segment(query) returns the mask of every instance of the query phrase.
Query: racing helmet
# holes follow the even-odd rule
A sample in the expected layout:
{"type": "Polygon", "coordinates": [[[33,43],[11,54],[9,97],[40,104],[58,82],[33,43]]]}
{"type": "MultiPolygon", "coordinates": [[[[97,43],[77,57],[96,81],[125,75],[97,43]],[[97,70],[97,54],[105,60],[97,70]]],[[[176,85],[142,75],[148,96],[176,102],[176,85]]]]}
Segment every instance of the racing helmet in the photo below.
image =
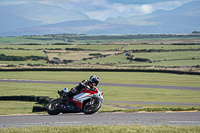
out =
{"type": "Polygon", "coordinates": [[[90,82],[95,86],[97,86],[99,82],[99,78],[95,75],[92,75],[89,79],[90,82]]]}

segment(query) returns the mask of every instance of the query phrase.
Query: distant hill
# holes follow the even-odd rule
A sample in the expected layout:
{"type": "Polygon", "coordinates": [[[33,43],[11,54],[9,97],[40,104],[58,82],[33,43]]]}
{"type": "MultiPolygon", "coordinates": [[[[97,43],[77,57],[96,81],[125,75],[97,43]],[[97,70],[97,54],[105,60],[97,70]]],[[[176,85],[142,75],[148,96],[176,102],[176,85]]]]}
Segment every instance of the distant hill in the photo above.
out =
{"type": "Polygon", "coordinates": [[[22,4],[15,7],[16,8],[12,10],[12,12],[18,15],[28,18],[32,20],[38,20],[42,22],[42,24],[47,24],[58,23],[66,21],[81,20],[86,20],[90,18],[85,14],[82,13],[82,12],[70,10],[66,10],[60,7],[56,6],[49,5],[33,2],[32,3],[26,4],[22,4]]]}
{"type": "Polygon", "coordinates": [[[29,35],[36,35],[53,34],[59,34],[66,33],[79,34],[91,32],[94,33],[91,31],[95,30],[95,31],[99,29],[99,30],[107,28],[111,28],[112,27],[111,24],[96,20],[77,20],[73,21],[68,21],[60,23],[45,25],[34,27],[26,28],[17,30],[10,32],[6,32],[2,34],[6,36],[10,35],[12,36],[29,35]]]}
{"type": "Polygon", "coordinates": [[[36,20],[32,20],[18,15],[14,14],[13,13],[2,10],[1,6],[0,9],[0,19],[1,17],[0,24],[0,32],[4,32],[18,29],[24,27],[24,28],[34,26],[41,25],[41,21],[36,20]]]}
{"type": "Polygon", "coordinates": [[[19,29],[36,26],[47,24],[58,23],[66,21],[81,20],[86,20],[90,19],[87,15],[82,13],[78,11],[66,10],[62,8],[55,6],[47,5],[33,2],[33,3],[28,4],[12,5],[1,5],[0,8],[0,19],[1,17],[0,26],[0,33],[7,32],[13,30],[19,29]]]}
{"type": "MultiPolygon", "coordinates": [[[[68,33],[79,34],[97,35],[110,34],[148,34],[159,33],[163,34],[187,33],[191,33],[194,31],[200,31],[200,1],[193,1],[173,10],[168,11],[160,10],[156,11],[151,14],[140,16],[122,17],[114,18],[110,18],[105,21],[92,20],[82,13],[78,12],[69,11],[69,16],[76,16],[80,15],[76,20],[76,17],[69,21],[69,20],[64,22],[45,25],[32,26],[28,28],[21,28],[12,31],[0,33],[0,36],[8,36],[33,35],[56,34],[68,33]],[[79,15],[74,15],[77,13],[79,15]]],[[[19,20],[23,21],[24,17],[29,19],[25,21],[33,20],[31,24],[43,23],[47,23],[38,17],[37,18],[37,13],[33,13],[32,16],[24,14],[19,20]],[[32,20],[36,17],[37,19],[32,20]]],[[[67,18],[63,15],[67,12],[63,14],[64,10],[60,9],[60,11],[54,12],[61,15],[57,17],[67,18]]],[[[38,5],[45,8],[49,8],[42,5],[38,5]]],[[[18,11],[19,14],[24,11],[18,11]]],[[[60,8],[58,7],[50,7],[52,8],[60,8]]],[[[43,16],[46,16],[44,11],[43,16]]],[[[33,10],[39,10],[38,8],[33,10]]],[[[30,11],[31,13],[36,11],[30,11]]],[[[19,15],[14,17],[20,17],[19,15]]]]}

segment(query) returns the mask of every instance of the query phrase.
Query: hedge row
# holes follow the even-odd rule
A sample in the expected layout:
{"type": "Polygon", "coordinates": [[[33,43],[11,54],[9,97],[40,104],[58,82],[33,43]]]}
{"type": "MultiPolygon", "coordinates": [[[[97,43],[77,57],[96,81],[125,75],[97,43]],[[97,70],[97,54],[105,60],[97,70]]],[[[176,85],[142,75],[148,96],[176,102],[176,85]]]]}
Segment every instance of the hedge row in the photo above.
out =
{"type": "Polygon", "coordinates": [[[21,56],[6,56],[5,54],[1,54],[0,56],[0,60],[3,61],[27,61],[25,60],[31,59],[35,61],[42,59],[47,60],[47,57],[39,56],[32,56],[34,55],[28,56],[23,56],[25,57],[21,56]]]}

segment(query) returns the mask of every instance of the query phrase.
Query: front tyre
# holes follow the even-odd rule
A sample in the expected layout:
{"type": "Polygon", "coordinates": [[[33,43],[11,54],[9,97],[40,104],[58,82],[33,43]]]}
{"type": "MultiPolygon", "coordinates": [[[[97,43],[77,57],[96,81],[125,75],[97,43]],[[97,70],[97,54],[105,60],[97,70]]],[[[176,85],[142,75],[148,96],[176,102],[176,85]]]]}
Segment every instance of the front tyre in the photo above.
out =
{"type": "Polygon", "coordinates": [[[62,102],[62,100],[60,99],[55,99],[53,100],[48,104],[47,109],[47,113],[50,115],[58,115],[61,111],[60,110],[60,106],[62,102]]]}
{"type": "Polygon", "coordinates": [[[100,109],[101,105],[101,101],[99,99],[95,98],[92,99],[87,101],[86,102],[84,105],[83,110],[84,114],[92,114],[96,112],[100,109]]]}

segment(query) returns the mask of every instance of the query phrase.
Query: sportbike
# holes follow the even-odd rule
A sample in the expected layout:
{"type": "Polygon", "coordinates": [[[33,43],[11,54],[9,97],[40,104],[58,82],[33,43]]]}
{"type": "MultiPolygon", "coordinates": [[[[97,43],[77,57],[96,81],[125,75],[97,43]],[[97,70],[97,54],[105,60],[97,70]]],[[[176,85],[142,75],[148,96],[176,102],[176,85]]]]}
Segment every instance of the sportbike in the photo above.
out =
{"type": "Polygon", "coordinates": [[[92,114],[96,112],[100,109],[102,101],[103,101],[103,94],[100,88],[96,87],[95,86],[95,91],[93,91],[86,89],[82,89],[79,94],[76,95],[67,99],[64,96],[64,92],[68,92],[68,91],[67,87],[60,91],[58,91],[60,98],[55,99],[50,102],[47,107],[47,113],[50,115],[57,115],[62,112],[63,113],[77,113],[82,112],[85,114],[92,114]]]}

